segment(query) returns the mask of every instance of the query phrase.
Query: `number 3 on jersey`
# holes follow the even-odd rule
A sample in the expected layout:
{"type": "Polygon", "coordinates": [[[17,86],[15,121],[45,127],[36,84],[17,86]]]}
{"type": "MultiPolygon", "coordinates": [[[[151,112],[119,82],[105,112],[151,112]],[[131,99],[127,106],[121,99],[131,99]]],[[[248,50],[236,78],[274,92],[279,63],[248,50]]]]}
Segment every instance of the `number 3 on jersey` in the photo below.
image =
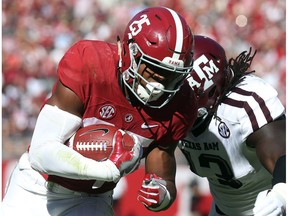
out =
{"type": "MultiPolygon", "coordinates": [[[[218,166],[221,172],[220,174],[215,174],[218,178],[218,182],[223,185],[227,185],[231,187],[236,189],[241,188],[242,184],[239,180],[235,180],[234,177],[233,172],[231,168],[228,163],[224,159],[217,155],[209,154],[200,154],[199,158],[199,163],[201,167],[210,168],[210,165],[214,163],[218,166]]],[[[197,171],[194,164],[190,153],[182,149],[182,151],[187,159],[190,166],[191,171],[197,174],[197,171]]]]}

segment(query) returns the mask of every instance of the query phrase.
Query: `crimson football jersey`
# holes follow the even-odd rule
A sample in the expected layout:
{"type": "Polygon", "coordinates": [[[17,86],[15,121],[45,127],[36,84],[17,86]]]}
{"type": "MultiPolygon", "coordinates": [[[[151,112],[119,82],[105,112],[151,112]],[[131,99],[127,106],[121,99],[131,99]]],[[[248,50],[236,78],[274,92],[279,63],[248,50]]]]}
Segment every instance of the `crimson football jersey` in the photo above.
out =
{"type": "MultiPolygon", "coordinates": [[[[117,127],[137,135],[145,151],[149,145],[156,143],[163,146],[173,144],[177,141],[185,137],[195,120],[197,113],[197,106],[195,97],[189,85],[185,82],[181,88],[174,97],[167,105],[160,109],[151,108],[140,106],[132,106],[124,94],[119,83],[118,52],[116,44],[112,44],[100,41],[82,40],[73,45],[62,58],[58,67],[58,76],[60,81],[67,87],[74,91],[84,104],[85,112],[82,118],[83,123],[83,127],[93,124],[112,124],[117,127]]],[[[85,185],[81,184],[68,184],[66,180],[62,182],[62,177],[50,176],[49,180],[60,184],[70,189],[92,193],[95,193],[91,186],[95,182],[87,181],[91,183],[85,185]]]]}

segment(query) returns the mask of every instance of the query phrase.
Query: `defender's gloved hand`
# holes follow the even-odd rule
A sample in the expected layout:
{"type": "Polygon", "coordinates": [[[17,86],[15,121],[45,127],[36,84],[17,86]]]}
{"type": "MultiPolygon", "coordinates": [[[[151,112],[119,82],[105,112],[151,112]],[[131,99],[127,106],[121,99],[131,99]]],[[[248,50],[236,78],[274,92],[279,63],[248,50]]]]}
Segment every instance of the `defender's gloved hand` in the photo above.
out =
{"type": "Polygon", "coordinates": [[[254,209],[253,210],[254,216],[282,216],[286,215],[286,206],[288,194],[288,189],[286,184],[284,183],[278,183],[270,190],[266,190],[259,193],[256,200],[254,209]]]}
{"type": "Polygon", "coordinates": [[[137,199],[150,210],[155,212],[160,211],[166,208],[169,204],[171,200],[171,197],[169,192],[166,187],[166,181],[154,174],[146,174],[143,181],[141,188],[138,192],[138,196],[137,199]]]}
{"type": "Polygon", "coordinates": [[[134,146],[132,150],[126,150],[123,145],[124,145],[123,136],[126,133],[122,130],[118,130],[116,133],[116,137],[115,142],[113,153],[111,155],[109,159],[116,165],[120,172],[121,176],[124,176],[130,173],[131,173],[138,168],[142,156],[143,150],[141,145],[138,139],[135,135],[129,135],[133,138],[134,142],[134,146]]]}

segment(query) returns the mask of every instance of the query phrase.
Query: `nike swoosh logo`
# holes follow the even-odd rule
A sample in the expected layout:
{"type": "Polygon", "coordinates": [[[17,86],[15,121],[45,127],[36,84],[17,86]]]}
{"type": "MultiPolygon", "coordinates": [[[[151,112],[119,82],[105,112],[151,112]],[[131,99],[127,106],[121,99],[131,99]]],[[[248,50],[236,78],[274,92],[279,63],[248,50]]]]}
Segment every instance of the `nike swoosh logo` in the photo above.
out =
{"type": "Polygon", "coordinates": [[[106,135],[109,131],[109,129],[103,128],[100,128],[96,129],[92,129],[88,131],[82,133],[78,136],[82,136],[86,134],[93,133],[98,131],[102,131],[103,132],[102,136],[106,135]]]}
{"type": "Polygon", "coordinates": [[[141,126],[142,129],[146,129],[158,127],[158,125],[148,125],[145,123],[144,122],[141,126]]]}

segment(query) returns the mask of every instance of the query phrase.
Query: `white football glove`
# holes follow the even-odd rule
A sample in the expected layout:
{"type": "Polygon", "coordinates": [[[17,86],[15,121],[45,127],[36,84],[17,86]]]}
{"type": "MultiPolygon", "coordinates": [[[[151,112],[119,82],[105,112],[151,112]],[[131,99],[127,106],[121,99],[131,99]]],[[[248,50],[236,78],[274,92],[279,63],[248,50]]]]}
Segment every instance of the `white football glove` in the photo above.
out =
{"type": "Polygon", "coordinates": [[[145,176],[140,191],[139,189],[137,200],[141,202],[144,205],[150,210],[155,212],[160,211],[166,208],[169,204],[171,200],[171,197],[169,192],[166,187],[166,181],[154,174],[146,174],[145,176]]]}
{"type": "Polygon", "coordinates": [[[259,193],[258,195],[254,206],[255,206],[253,210],[254,216],[285,216],[286,214],[286,206],[288,194],[288,189],[286,184],[284,183],[278,183],[270,190],[266,190],[259,193]]]}
{"type": "Polygon", "coordinates": [[[143,149],[137,136],[136,136],[132,134],[128,134],[133,138],[134,142],[134,146],[132,150],[128,151],[124,148],[123,144],[123,135],[126,133],[121,129],[116,132],[116,137],[114,149],[112,154],[109,158],[117,167],[119,169],[121,176],[124,176],[130,173],[131,173],[137,169],[140,163],[141,157],[142,159],[143,149]]]}

